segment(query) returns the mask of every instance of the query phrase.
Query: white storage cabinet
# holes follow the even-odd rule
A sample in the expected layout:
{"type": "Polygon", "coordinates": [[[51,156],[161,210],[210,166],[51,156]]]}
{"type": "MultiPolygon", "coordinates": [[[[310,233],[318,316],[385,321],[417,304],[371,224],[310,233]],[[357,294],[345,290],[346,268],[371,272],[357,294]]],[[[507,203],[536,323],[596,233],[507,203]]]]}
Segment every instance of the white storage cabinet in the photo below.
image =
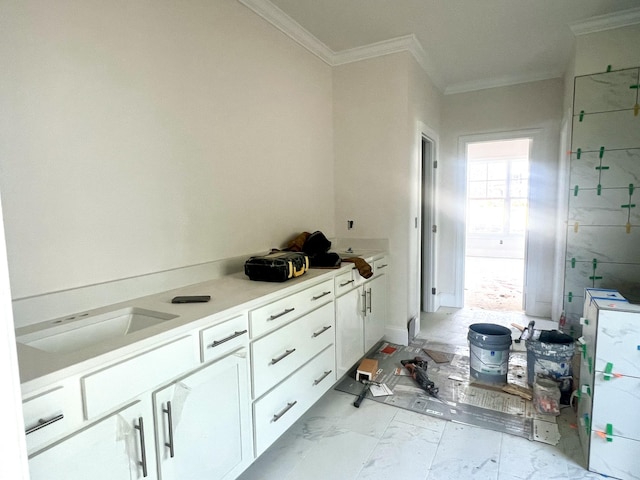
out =
{"type": "Polygon", "coordinates": [[[335,287],[337,296],[336,303],[337,368],[339,377],[348,372],[360,358],[380,340],[384,337],[387,312],[387,277],[385,273],[390,266],[386,256],[373,261],[373,276],[366,280],[361,277],[356,268],[335,277],[335,287]]]}

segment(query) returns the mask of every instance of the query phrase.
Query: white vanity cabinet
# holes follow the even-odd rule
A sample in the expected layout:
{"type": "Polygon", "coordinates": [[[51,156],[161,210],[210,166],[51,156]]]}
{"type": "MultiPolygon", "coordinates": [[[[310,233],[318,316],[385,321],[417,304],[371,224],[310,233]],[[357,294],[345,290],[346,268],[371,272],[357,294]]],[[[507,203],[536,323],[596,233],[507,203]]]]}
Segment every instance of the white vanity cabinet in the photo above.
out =
{"type": "Polygon", "coordinates": [[[156,440],[159,480],[204,479],[218,480],[235,478],[252,462],[251,420],[246,349],[241,349],[210,364],[154,393],[153,398],[155,419],[157,427],[156,440]]]}
{"type": "MultiPolygon", "coordinates": [[[[82,405],[78,402],[76,415],[83,411],[85,421],[79,429],[30,456],[29,465],[32,480],[66,479],[103,479],[107,480],[204,478],[214,480],[233,479],[253,461],[248,364],[248,321],[246,313],[215,325],[181,335],[177,339],[124,360],[72,378],[82,387],[82,405]]],[[[53,399],[64,388],[57,388],[29,402],[37,402],[39,398],[53,399]]]]}
{"type": "Polygon", "coordinates": [[[344,375],[370,349],[384,336],[387,313],[387,277],[385,273],[390,264],[386,256],[374,261],[372,266],[373,276],[363,282],[356,268],[335,277],[335,285],[336,291],[339,296],[336,300],[336,333],[337,363],[338,377],[344,375]]]}
{"type": "Polygon", "coordinates": [[[255,449],[256,457],[267,448],[336,382],[335,354],[335,330],[334,283],[331,279],[296,292],[289,296],[258,307],[250,312],[252,339],[252,371],[255,449]]]}
{"type": "Polygon", "coordinates": [[[615,291],[602,289],[586,289],[584,306],[582,347],[582,359],[580,374],[580,398],[578,407],[579,435],[589,470],[624,480],[640,478],[640,399],[640,306],[629,303],[615,291]]]}
{"type": "Polygon", "coordinates": [[[90,425],[64,440],[31,457],[29,462],[31,480],[117,480],[142,479],[153,480],[157,479],[153,436],[154,424],[150,398],[142,398],[122,409],[90,425]]]}

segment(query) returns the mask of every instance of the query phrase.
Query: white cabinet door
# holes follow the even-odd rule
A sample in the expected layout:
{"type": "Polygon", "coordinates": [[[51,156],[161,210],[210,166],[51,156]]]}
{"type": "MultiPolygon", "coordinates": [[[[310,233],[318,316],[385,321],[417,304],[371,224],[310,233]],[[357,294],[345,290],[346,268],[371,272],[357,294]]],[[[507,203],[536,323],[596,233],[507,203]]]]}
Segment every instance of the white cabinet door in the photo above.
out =
{"type": "Polygon", "coordinates": [[[157,428],[157,449],[160,480],[208,479],[213,480],[236,478],[252,461],[252,440],[246,350],[240,350],[193,373],[154,394],[154,406],[157,428]]]}
{"type": "Polygon", "coordinates": [[[387,311],[386,280],[386,276],[382,275],[374,278],[363,286],[366,297],[366,316],[364,322],[364,334],[365,340],[364,348],[365,352],[369,351],[384,336],[387,311]]]}
{"type": "Polygon", "coordinates": [[[32,480],[123,480],[140,479],[153,480],[157,479],[153,434],[154,427],[150,400],[137,402],[46,449],[30,458],[29,467],[32,480]]]}
{"type": "Polygon", "coordinates": [[[338,377],[344,375],[365,353],[364,345],[363,326],[364,319],[363,314],[364,303],[363,300],[363,289],[360,287],[349,292],[336,299],[335,303],[336,309],[336,347],[337,373],[338,377]]]}

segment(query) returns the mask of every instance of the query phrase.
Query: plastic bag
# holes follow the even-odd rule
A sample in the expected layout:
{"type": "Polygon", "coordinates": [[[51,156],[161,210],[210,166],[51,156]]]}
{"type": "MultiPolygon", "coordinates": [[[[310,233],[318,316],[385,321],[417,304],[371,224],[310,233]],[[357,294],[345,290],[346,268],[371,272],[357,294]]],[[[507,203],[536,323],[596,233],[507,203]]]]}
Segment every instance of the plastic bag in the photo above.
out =
{"type": "Polygon", "coordinates": [[[560,415],[560,404],[561,392],[558,384],[554,379],[540,375],[537,375],[533,387],[533,402],[537,412],[539,413],[551,415],[560,415]]]}

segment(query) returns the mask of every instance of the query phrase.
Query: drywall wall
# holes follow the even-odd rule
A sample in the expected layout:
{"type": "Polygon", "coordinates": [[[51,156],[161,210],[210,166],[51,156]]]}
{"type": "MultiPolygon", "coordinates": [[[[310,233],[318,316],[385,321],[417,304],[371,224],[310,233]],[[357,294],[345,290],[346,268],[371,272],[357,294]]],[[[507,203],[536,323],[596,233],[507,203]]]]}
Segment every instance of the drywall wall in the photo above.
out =
{"type": "Polygon", "coordinates": [[[419,262],[413,221],[417,203],[417,160],[419,156],[419,138],[416,122],[421,121],[436,128],[439,117],[439,95],[425,74],[420,72],[410,53],[399,53],[334,67],[334,123],[336,210],[336,233],[341,238],[387,238],[393,267],[389,276],[390,298],[388,307],[387,338],[406,343],[407,322],[416,312],[415,290],[417,286],[410,274],[409,262],[419,262]],[[348,218],[355,221],[353,230],[345,229],[348,218]],[[396,337],[401,332],[405,338],[396,337]]]}
{"type": "Polygon", "coordinates": [[[543,81],[445,96],[443,102],[441,132],[441,163],[438,170],[438,201],[440,220],[438,267],[439,274],[438,285],[443,305],[455,306],[460,292],[456,292],[457,277],[463,274],[457,260],[464,247],[460,243],[460,234],[464,235],[465,188],[464,165],[464,152],[459,152],[459,139],[463,136],[525,130],[534,130],[538,131],[532,154],[530,168],[530,205],[527,253],[527,314],[548,317],[551,313],[552,281],[557,192],[556,184],[558,164],[559,133],[562,116],[563,83],[561,78],[543,81]]]}
{"type": "Polygon", "coordinates": [[[3,3],[0,19],[0,57],[4,59],[0,87],[0,172],[11,282],[14,299],[218,260],[280,246],[299,231],[317,229],[334,236],[332,89],[331,68],[235,0],[148,3],[115,1],[28,1],[3,3]]]}

